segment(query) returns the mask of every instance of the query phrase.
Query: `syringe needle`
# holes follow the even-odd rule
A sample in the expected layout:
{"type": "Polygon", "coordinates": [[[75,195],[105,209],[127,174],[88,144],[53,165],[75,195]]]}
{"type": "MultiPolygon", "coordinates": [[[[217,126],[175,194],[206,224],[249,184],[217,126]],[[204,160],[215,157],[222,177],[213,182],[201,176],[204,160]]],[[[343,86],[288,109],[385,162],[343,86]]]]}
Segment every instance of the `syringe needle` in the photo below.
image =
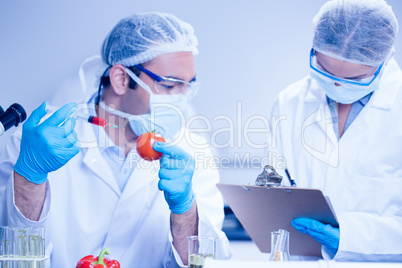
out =
{"type": "Polygon", "coordinates": [[[118,128],[118,126],[110,123],[107,123],[107,126],[115,128],[118,128]]]}

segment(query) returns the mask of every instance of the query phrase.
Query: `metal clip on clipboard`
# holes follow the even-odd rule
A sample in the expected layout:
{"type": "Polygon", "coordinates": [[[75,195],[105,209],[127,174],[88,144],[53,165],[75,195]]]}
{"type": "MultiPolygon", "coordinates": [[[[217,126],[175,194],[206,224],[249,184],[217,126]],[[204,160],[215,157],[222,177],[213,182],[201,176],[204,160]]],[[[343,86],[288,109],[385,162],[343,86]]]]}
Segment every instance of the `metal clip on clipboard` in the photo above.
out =
{"type": "Polygon", "coordinates": [[[268,165],[267,164],[264,168],[262,173],[258,175],[256,180],[255,183],[258,186],[277,187],[282,185],[281,184],[283,177],[278,174],[272,166],[268,165]]]}

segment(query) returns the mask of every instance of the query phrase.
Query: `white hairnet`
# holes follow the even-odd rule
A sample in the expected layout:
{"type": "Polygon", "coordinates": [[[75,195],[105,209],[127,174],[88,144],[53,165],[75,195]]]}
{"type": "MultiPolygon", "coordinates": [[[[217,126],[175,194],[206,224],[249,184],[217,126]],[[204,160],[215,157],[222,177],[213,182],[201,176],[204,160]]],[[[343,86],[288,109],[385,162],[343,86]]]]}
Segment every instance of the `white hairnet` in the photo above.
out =
{"type": "Polygon", "coordinates": [[[323,54],[343,61],[372,66],[377,66],[381,65],[388,55],[393,47],[398,30],[398,22],[390,6],[383,0],[333,0],[324,4],[313,20],[314,30],[313,48],[323,54]]]}
{"type": "Polygon", "coordinates": [[[177,17],[169,14],[154,12],[148,12],[146,13],[139,13],[121,20],[112,30],[106,38],[103,44],[102,51],[102,58],[105,63],[109,65],[121,64],[125,66],[131,66],[146,62],[160,55],[168,53],[187,51],[198,54],[197,46],[198,42],[191,25],[178,19],[177,17]]]}

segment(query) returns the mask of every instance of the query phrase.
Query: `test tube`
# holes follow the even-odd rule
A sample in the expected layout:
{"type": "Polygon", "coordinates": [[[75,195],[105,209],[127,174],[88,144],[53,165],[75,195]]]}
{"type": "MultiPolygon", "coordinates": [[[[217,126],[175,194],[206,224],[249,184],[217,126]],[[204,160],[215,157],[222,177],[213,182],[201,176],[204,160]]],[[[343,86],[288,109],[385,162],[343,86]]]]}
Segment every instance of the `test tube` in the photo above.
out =
{"type": "Polygon", "coordinates": [[[0,226],[0,256],[2,257],[6,257],[8,254],[8,243],[9,245],[8,238],[8,227],[6,226],[0,226]]]}
{"type": "Polygon", "coordinates": [[[13,261],[7,259],[11,256],[11,248],[10,235],[10,231],[8,226],[0,226],[0,235],[1,241],[0,239],[1,245],[0,250],[0,254],[2,258],[0,262],[0,267],[3,268],[12,268],[16,267],[13,261]]]}
{"type": "Polygon", "coordinates": [[[44,227],[33,227],[30,229],[29,240],[30,257],[35,258],[43,258],[45,255],[45,242],[44,227]]]}
{"type": "Polygon", "coordinates": [[[18,242],[18,256],[21,257],[28,257],[29,255],[29,245],[28,241],[29,231],[29,227],[17,227],[17,232],[18,238],[17,236],[18,242]]]}
{"type": "Polygon", "coordinates": [[[29,227],[8,227],[9,240],[10,246],[8,256],[14,258],[19,258],[22,260],[11,260],[7,262],[10,267],[23,268],[29,268],[29,262],[22,258],[29,258],[29,245],[28,241],[29,227]]]}

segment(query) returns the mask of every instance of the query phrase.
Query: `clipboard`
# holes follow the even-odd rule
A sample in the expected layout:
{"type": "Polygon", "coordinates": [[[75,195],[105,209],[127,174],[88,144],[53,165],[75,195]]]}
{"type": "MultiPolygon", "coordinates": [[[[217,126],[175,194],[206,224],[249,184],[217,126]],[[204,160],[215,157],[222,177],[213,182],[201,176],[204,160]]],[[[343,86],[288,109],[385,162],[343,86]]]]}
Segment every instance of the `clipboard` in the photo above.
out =
{"type": "Polygon", "coordinates": [[[292,220],[299,217],[311,218],[333,226],[338,227],[339,225],[329,200],[323,194],[319,189],[288,187],[271,187],[248,185],[239,185],[218,183],[217,187],[222,194],[225,200],[249,235],[262,253],[271,253],[271,232],[284,229],[290,232],[289,239],[289,251],[290,255],[297,255],[321,257],[321,244],[316,241],[307,234],[303,234],[295,229],[291,224],[292,220]]]}

